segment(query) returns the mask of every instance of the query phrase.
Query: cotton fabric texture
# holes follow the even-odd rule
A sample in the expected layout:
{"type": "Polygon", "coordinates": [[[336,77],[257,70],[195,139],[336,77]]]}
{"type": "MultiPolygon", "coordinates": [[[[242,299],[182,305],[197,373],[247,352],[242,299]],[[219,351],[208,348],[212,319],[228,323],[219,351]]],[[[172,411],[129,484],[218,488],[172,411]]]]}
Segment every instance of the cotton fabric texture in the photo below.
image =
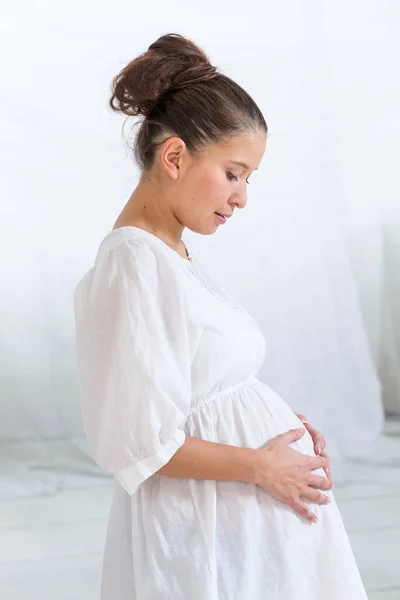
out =
{"type": "MultiPolygon", "coordinates": [[[[78,283],[74,296],[77,351],[82,413],[88,444],[96,463],[116,476],[102,567],[101,600],[363,600],[367,598],[342,520],[332,492],[324,492],[332,499],[329,505],[320,506],[306,501],[320,521],[311,525],[289,507],[275,499],[254,483],[187,479],[160,475],[156,472],[169,461],[188,435],[214,442],[259,449],[275,435],[303,425],[286,402],[256,376],[265,358],[266,342],[253,318],[207,274],[195,256],[188,262],[156,236],[138,227],[126,226],[110,231],[101,242],[94,265],[78,283]]],[[[313,441],[307,431],[301,439],[290,445],[297,451],[314,456],[313,441]]],[[[325,477],[323,468],[313,472],[325,477]]]]}

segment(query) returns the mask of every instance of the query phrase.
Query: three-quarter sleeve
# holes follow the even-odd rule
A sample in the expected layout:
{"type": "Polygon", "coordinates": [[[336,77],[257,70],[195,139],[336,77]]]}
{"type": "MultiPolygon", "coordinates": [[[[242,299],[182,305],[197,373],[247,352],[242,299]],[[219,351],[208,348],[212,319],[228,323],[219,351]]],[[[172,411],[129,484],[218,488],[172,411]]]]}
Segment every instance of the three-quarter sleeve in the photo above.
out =
{"type": "Polygon", "coordinates": [[[94,266],[78,284],[74,296],[76,343],[82,417],[88,445],[94,459],[99,466],[112,473],[129,494],[133,494],[142,483],[168,462],[185,440],[183,428],[190,407],[191,393],[191,360],[189,327],[184,293],[178,276],[180,267],[156,252],[151,247],[136,240],[125,240],[99,258],[94,266]]]}

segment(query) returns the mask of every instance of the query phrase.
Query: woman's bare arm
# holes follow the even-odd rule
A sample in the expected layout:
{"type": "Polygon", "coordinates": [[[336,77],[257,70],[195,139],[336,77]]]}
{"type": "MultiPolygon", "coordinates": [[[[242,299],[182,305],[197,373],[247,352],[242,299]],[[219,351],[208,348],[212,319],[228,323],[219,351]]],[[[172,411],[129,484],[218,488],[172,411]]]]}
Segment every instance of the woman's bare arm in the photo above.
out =
{"type": "Polygon", "coordinates": [[[174,477],[216,480],[230,480],[257,484],[274,497],[295,509],[298,513],[309,521],[316,522],[316,517],[299,497],[302,496],[318,504],[329,504],[330,498],[317,490],[319,489],[330,490],[333,484],[325,477],[314,475],[311,471],[326,466],[329,460],[320,456],[309,456],[298,452],[288,445],[304,436],[305,428],[290,430],[273,438],[260,449],[245,448],[211,442],[193,437],[187,435],[184,443],[171,458],[157,473],[174,477]]]}
{"type": "Polygon", "coordinates": [[[218,480],[228,480],[254,483],[256,479],[257,463],[256,455],[259,450],[211,442],[193,437],[187,435],[184,443],[176,452],[167,464],[160,469],[157,473],[176,477],[218,480]]]}

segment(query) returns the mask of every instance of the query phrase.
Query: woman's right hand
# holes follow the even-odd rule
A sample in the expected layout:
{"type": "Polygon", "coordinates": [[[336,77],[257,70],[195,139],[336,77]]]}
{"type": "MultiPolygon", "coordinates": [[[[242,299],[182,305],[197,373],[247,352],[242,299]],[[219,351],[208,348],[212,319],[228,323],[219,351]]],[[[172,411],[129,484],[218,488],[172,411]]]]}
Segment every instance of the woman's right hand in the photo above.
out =
{"type": "Polygon", "coordinates": [[[290,506],[306,519],[311,522],[317,522],[317,517],[299,497],[303,497],[318,504],[324,505],[330,502],[330,498],[317,489],[328,490],[332,489],[332,483],[326,477],[315,475],[311,471],[328,466],[328,459],[320,456],[312,456],[303,454],[289,447],[289,444],[298,440],[303,436],[306,430],[303,428],[290,430],[273,438],[259,450],[260,456],[255,483],[264,489],[268,494],[290,506]]]}

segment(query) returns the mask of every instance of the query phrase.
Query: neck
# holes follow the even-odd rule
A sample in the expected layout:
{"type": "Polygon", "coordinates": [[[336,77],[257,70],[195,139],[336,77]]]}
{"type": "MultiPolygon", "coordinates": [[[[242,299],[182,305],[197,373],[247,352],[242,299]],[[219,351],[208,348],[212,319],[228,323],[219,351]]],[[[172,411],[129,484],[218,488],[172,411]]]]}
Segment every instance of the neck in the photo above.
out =
{"type": "Polygon", "coordinates": [[[143,180],[138,185],[133,192],[118,218],[115,226],[119,226],[119,223],[141,227],[160,237],[164,241],[175,248],[181,246],[181,239],[184,227],[179,221],[171,209],[170,204],[166,195],[161,193],[159,189],[149,180],[143,180]]]}

